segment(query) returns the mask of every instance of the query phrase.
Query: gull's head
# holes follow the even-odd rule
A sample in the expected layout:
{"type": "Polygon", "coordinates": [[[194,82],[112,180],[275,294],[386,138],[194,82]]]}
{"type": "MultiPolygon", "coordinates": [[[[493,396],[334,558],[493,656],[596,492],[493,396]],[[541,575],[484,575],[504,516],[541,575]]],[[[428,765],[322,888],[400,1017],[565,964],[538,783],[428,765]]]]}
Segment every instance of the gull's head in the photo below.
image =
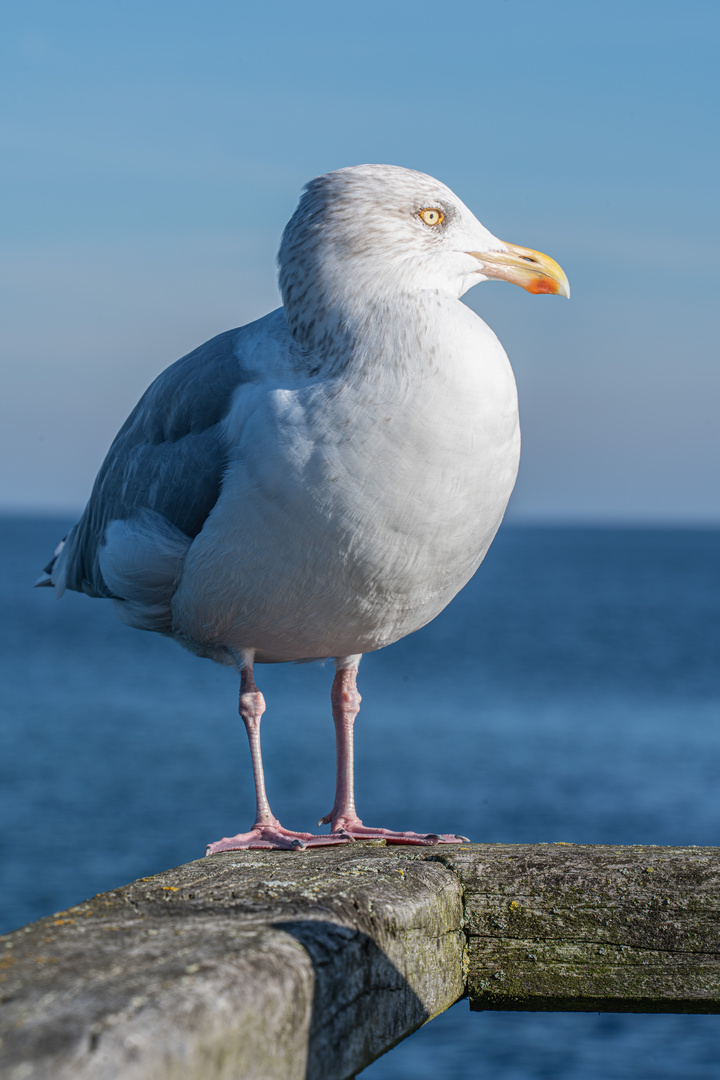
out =
{"type": "Polygon", "coordinates": [[[288,321],[294,333],[306,338],[319,318],[337,320],[339,311],[364,305],[426,290],[435,290],[459,297],[472,286],[491,277],[507,280],[533,292],[569,296],[567,277],[555,261],[541,253],[502,241],[489,232],[446,185],[421,172],[390,165],[361,165],[334,171],[308,182],[296,210],[284,232],[279,254],[280,283],[288,321]]]}

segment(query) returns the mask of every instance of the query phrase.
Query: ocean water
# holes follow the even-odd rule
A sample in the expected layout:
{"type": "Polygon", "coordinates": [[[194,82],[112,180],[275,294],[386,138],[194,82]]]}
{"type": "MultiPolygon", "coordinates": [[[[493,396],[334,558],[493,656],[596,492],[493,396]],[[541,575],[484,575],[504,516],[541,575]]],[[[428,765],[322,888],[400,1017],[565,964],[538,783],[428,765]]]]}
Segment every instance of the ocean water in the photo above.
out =
{"type": "MultiPolygon", "coordinates": [[[[474,580],[433,624],[394,646],[364,659],[359,674],[364,707],[356,724],[358,811],[370,825],[463,833],[475,841],[682,844],[720,844],[720,530],[503,528],[474,580]]],[[[237,680],[233,673],[193,657],[169,641],[122,626],[108,603],[29,587],[71,521],[5,519],[0,522],[2,725],[0,732],[0,930],[7,930],[101,891],[200,856],[206,842],[251,824],[253,812],[252,784],[244,733],[236,712],[237,680]]],[[[368,1080],[492,1078],[496,1080],[716,1080],[720,1073],[720,1017],[470,1012],[462,1001],[365,1070],[368,1080]]],[[[329,705],[331,665],[259,666],[255,674],[269,706],[262,725],[270,804],[285,825],[309,830],[333,802],[334,750],[329,705]]]]}

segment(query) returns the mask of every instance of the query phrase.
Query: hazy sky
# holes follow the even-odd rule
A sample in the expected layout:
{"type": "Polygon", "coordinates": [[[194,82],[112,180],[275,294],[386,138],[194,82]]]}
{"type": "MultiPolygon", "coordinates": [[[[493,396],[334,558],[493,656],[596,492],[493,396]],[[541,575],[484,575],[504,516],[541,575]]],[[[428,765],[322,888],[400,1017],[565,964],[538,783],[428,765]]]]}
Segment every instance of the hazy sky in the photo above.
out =
{"type": "Polygon", "coordinates": [[[510,517],[720,522],[720,368],[717,309],[720,8],[716,2],[454,2],[246,2],[242,0],[5,1],[1,37],[3,278],[0,508],[79,510],[114,433],[151,379],[166,365],[215,333],[260,316],[278,304],[274,262],[280,234],[306,179],[334,168],[362,162],[388,162],[420,169],[441,178],[503,239],[543,250],[561,262],[572,283],[572,301],[532,296],[503,283],[482,284],[465,297],[500,335],[517,373],[524,441],[523,462],[510,517]]]}

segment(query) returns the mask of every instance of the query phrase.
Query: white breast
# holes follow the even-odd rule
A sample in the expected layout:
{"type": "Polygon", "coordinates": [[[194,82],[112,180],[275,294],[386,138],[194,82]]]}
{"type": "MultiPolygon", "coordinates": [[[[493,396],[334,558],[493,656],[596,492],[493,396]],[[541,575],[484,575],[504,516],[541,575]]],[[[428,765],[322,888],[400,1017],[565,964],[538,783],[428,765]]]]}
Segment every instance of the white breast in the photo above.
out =
{"type": "Polygon", "coordinates": [[[520,451],[515,383],[506,355],[491,330],[459,301],[433,296],[431,324],[388,343],[384,354],[358,351],[356,368],[338,376],[292,388],[262,385],[240,391],[226,423],[232,458],[218,503],[191,548],[172,607],[176,631],[199,645],[257,650],[257,659],[280,660],[361,653],[386,645],[430,621],[470,578],[486,553],[503,516],[515,479],[520,451]]]}

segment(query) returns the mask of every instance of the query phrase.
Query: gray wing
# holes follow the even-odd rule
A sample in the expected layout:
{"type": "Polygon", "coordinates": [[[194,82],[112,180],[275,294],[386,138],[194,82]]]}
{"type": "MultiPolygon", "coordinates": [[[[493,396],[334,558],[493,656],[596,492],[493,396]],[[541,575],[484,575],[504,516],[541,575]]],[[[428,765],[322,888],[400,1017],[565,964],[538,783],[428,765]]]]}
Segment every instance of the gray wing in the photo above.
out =
{"type": "MultiPolygon", "coordinates": [[[[152,383],[116,437],[99,472],[88,504],[81,518],[67,538],[62,555],[63,586],[95,597],[114,597],[100,570],[99,553],[110,521],[134,518],[148,509],[158,515],[191,541],[200,532],[218,497],[228,456],[221,435],[221,422],[228,410],[235,387],[248,380],[233,349],[238,330],[230,330],[212,339],[170,366],[152,383]]],[[[50,575],[59,553],[45,570],[50,575]]]]}

